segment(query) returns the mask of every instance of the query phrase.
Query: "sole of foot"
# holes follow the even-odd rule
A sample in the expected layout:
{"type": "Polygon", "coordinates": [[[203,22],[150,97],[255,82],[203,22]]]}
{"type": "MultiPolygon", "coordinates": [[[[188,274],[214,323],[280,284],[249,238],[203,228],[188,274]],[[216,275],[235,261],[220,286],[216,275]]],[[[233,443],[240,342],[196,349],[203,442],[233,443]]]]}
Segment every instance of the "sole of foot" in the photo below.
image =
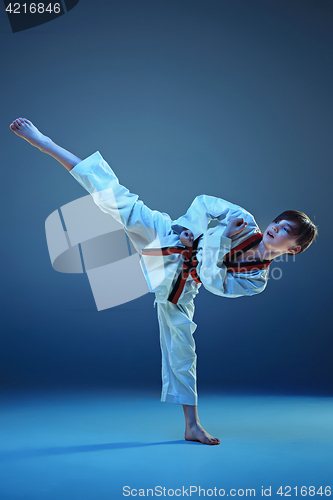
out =
{"type": "Polygon", "coordinates": [[[25,118],[19,118],[15,120],[10,124],[10,129],[18,136],[23,138],[29,142],[32,146],[39,147],[45,137],[41,133],[30,121],[25,118]]]}

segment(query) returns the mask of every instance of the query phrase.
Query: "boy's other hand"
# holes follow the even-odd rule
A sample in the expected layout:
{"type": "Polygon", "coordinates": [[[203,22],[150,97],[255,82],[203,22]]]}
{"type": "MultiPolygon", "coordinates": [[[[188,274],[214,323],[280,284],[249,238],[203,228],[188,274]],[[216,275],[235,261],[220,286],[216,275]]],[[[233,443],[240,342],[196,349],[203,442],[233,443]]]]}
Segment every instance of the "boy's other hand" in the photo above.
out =
{"type": "Polygon", "coordinates": [[[180,236],[180,240],[183,245],[187,247],[192,247],[193,243],[194,237],[193,233],[189,230],[188,229],[184,229],[181,233],[180,236]]]}
{"type": "Polygon", "coordinates": [[[244,221],[244,218],[231,217],[224,231],[223,236],[230,238],[244,230],[248,223],[244,221]]]}

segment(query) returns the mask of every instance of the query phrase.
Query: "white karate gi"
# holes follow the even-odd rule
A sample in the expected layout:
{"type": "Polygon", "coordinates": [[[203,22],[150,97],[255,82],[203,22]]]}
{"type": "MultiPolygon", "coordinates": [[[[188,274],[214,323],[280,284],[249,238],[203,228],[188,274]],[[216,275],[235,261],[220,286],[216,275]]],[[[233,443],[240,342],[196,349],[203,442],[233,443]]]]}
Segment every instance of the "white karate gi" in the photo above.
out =
{"type": "Polygon", "coordinates": [[[134,194],[130,193],[124,186],[120,185],[116,176],[100,154],[96,152],[75,166],[69,173],[93,196],[94,201],[102,211],[109,213],[121,224],[141,257],[141,263],[150,291],[154,292],[157,305],[162,357],[162,401],[179,404],[197,405],[195,344],[193,335],[197,325],[193,322],[194,308],[194,299],[201,284],[195,281],[189,276],[177,304],[168,301],[168,297],[182,269],[184,257],[179,254],[158,257],[142,256],[142,250],[148,247],[160,247],[176,246],[186,248],[180,243],[179,235],[184,228],[191,230],[196,238],[203,234],[199,241],[197,257],[198,262],[197,271],[203,286],[213,293],[231,298],[259,293],[266,287],[268,276],[268,270],[234,274],[228,273],[223,261],[224,256],[233,248],[260,231],[252,215],[240,207],[218,198],[203,195],[196,198],[186,214],[173,222],[167,214],[151,210],[134,194]],[[231,239],[221,236],[231,216],[243,217],[248,224],[244,230],[231,239]],[[219,225],[212,229],[207,229],[210,219],[218,219],[219,225]]]}

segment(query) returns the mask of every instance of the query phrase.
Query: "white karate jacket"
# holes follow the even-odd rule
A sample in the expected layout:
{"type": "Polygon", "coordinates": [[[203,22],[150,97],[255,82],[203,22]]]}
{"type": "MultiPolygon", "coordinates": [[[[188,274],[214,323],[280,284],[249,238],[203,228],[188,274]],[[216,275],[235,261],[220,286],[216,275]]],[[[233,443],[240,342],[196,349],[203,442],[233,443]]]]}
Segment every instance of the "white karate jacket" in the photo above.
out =
{"type": "Polygon", "coordinates": [[[204,287],[212,293],[231,298],[260,293],[266,288],[269,272],[268,268],[245,273],[229,273],[223,262],[224,257],[231,250],[255,234],[261,232],[253,216],[247,211],[241,207],[219,198],[205,195],[197,196],[185,215],[173,222],[172,228],[179,233],[185,228],[192,230],[195,240],[202,232],[204,237],[200,239],[197,256],[198,262],[197,271],[204,287]],[[248,224],[243,231],[230,238],[222,236],[230,217],[243,217],[248,224]],[[213,219],[217,219],[220,223],[212,229],[207,229],[209,222],[213,219]]]}

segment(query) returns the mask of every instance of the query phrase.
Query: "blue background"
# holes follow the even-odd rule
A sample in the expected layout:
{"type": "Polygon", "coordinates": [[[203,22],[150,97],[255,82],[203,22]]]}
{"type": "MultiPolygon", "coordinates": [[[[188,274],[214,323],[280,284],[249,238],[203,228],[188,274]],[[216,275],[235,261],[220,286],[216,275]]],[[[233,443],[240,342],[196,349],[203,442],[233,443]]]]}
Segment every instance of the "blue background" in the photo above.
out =
{"type": "Polygon", "coordinates": [[[319,227],[319,236],[311,248],[292,261],[273,264],[284,272],[280,280],[271,279],[265,292],[259,296],[229,300],[209,294],[202,286],[196,305],[199,394],[209,389],[332,395],[331,274],[329,252],[331,247],[332,125],[332,34],[333,4],[329,1],[301,1],[123,0],[119,2],[81,0],[77,6],[59,19],[29,30],[13,34],[4,11],[1,15],[1,157],[2,271],[1,388],[99,387],[160,389],[160,356],[157,321],[152,294],[107,311],[97,312],[86,275],[57,274],[51,267],[43,225],[50,212],[86,194],[62,166],[15,136],[8,127],[12,120],[21,116],[32,120],[41,131],[82,159],[98,149],[115,170],[123,184],[136,193],[152,208],[169,213],[173,219],[184,213],[196,195],[205,194],[222,197],[251,211],[262,230],[284,209],[303,210],[319,227]]]}

